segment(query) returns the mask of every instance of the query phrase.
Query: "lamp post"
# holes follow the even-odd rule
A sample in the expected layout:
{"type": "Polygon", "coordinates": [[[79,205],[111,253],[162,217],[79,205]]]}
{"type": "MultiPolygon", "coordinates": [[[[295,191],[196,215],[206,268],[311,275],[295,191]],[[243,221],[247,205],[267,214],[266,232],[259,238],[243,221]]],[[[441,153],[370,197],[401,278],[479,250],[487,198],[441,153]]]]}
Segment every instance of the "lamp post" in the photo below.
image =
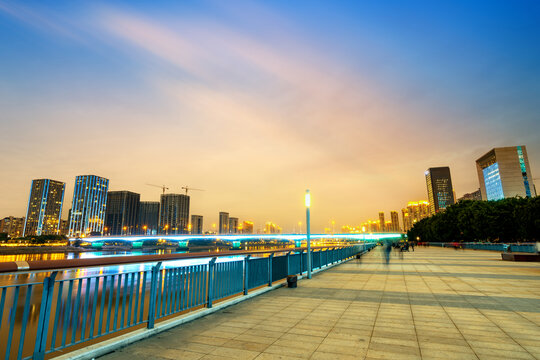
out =
{"type": "Polygon", "coordinates": [[[311,198],[310,194],[309,189],[307,189],[305,195],[306,217],[306,229],[307,251],[307,275],[308,279],[311,279],[311,257],[310,236],[310,212],[311,198]]]}

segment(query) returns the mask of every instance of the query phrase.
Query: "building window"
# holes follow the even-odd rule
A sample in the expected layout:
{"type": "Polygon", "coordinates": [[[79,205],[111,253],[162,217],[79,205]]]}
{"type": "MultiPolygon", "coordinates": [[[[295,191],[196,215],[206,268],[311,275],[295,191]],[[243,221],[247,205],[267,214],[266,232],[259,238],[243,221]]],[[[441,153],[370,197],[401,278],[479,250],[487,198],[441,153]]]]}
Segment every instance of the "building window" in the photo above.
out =
{"type": "Polygon", "coordinates": [[[520,166],[524,184],[527,197],[531,197],[531,194],[530,187],[527,175],[525,163],[523,153],[521,146],[517,146],[517,150],[520,166]]]}
{"type": "Polygon", "coordinates": [[[498,163],[495,163],[483,169],[484,181],[485,183],[487,199],[490,200],[497,200],[504,199],[504,195],[499,171],[498,163]]]}

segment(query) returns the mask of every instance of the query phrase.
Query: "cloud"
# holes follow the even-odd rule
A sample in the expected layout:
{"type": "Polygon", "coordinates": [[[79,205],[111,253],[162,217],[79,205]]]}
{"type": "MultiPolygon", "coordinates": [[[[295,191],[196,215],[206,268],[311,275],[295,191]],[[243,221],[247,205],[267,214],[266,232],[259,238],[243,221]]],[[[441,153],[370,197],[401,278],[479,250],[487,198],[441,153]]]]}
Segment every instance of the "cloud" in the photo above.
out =
{"type": "Polygon", "coordinates": [[[16,3],[0,2],[0,11],[1,11],[18,20],[30,26],[50,34],[68,39],[72,41],[83,42],[83,37],[79,32],[81,28],[77,26],[67,18],[45,8],[32,8],[16,3]]]}

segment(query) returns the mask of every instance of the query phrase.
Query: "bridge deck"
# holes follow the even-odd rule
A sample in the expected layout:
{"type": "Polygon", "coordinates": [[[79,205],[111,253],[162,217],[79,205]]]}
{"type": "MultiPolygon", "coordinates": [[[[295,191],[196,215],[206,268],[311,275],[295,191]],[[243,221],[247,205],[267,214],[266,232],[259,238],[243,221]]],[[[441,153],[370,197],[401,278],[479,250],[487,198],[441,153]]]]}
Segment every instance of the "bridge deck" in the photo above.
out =
{"type": "Polygon", "coordinates": [[[221,359],[225,358],[248,359],[290,359],[295,358],[328,359],[540,359],[540,264],[503,262],[497,252],[475,251],[460,251],[436,248],[417,248],[415,252],[405,253],[403,261],[394,255],[389,267],[382,264],[379,251],[374,251],[360,260],[354,260],[314,276],[313,280],[301,280],[297,289],[282,288],[268,293],[106,355],[101,359],[221,359]]]}

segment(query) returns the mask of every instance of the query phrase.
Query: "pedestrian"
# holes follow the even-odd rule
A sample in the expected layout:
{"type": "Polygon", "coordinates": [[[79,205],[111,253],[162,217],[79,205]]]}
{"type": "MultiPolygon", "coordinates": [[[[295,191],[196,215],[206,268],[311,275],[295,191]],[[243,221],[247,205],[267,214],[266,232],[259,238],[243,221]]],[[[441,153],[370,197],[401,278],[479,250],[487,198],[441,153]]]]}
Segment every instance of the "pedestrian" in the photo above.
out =
{"type": "Polygon", "coordinates": [[[411,244],[411,248],[414,253],[414,249],[415,245],[413,240],[410,244],[411,244]]]}
{"type": "Polygon", "coordinates": [[[384,257],[386,265],[389,265],[390,257],[390,253],[392,249],[392,245],[388,242],[386,242],[383,249],[384,255],[384,257]]]}

